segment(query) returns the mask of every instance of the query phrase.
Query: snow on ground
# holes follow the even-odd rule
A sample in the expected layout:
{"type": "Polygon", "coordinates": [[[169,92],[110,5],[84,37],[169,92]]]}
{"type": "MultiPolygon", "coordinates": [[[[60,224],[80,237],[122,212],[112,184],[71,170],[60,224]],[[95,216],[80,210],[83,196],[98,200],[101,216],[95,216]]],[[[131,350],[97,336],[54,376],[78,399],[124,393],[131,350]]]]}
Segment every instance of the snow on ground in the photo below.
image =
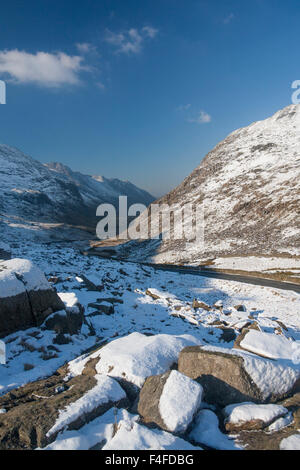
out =
{"type": "Polygon", "coordinates": [[[292,424],[294,420],[293,415],[291,412],[285,416],[278,419],[269,426],[266,428],[266,432],[271,433],[279,431],[282,429],[283,429],[292,424]]]}
{"type": "Polygon", "coordinates": [[[80,428],[79,430],[69,430],[59,433],[55,441],[41,450],[89,450],[98,444],[102,444],[107,442],[113,438],[114,434],[114,428],[117,423],[119,427],[121,423],[125,425],[129,428],[133,427],[134,422],[139,420],[139,416],[130,414],[124,409],[111,408],[106,413],[80,428]]]}
{"type": "Polygon", "coordinates": [[[219,428],[219,421],[215,413],[207,409],[202,409],[196,417],[193,428],[189,435],[190,439],[195,442],[201,445],[205,445],[214,449],[221,450],[241,450],[241,448],[234,440],[229,438],[229,437],[221,432],[219,428]]]}
{"type": "MultiPolygon", "coordinates": [[[[273,333],[280,326],[278,322],[284,324],[283,335],[295,341],[300,341],[300,295],[294,292],[240,283],[171,272],[160,271],[132,263],[85,256],[69,243],[60,244],[54,243],[41,244],[28,242],[24,240],[22,244],[17,242],[10,243],[13,256],[32,260],[48,277],[57,277],[57,281],[54,285],[64,302],[71,306],[78,300],[84,307],[87,324],[83,325],[81,334],[70,337],[70,344],[53,346],[54,332],[34,328],[11,335],[3,339],[6,344],[7,354],[7,363],[0,366],[0,393],[2,394],[13,388],[52,374],[63,364],[75,359],[89,349],[136,332],[143,334],[192,335],[199,343],[228,348],[232,348],[233,342],[226,343],[222,338],[222,329],[218,328],[218,322],[225,322],[227,326],[236,329],[252,321],[256,321],[262,332],[273,333]],[[114,298],[114,314],[109,315],[100,314],[93,305],[100,303],[114,298]],[[223,311],[218,308],[212,308],[209,312],[201,308],[196,310],[191,307],[194,298],[211,306],[221,300],[224,306],[223,311]],[[88,291],[80,275],[96,280],[104,288],[100,291],[88,291]],[[239,311],[233,307],[242,304],[246,311],[239,311]],[[156,299],[146,294],[147,289],[156,295],[156,299]]],[[[81,367],[82,357],[76,366],[81,367]]],[[[138,347],[133,341],[132,347],[138,347]]]]}
{"type": "Polygon", "coordinates": [[[266,424],[271,423],[278,418],[280,418],[288,414],[288,410],[284,407],[280,405],[268,404],[265,405],[255,404],[251,402],[245,402],[247,403],[233,404],[228,406],[224,408],[223,412],[226,418],[226,422],[232,424],[241,425],[250,421],[259,420],[266,424]]]}
{"type": "Polygon", "coordinates": [[[195,450],[201,450],[201,447],[196,447],[186,441],[167,432],[156,429],[150,429],[135,422],[132,426],[128,426],[128,423],[121,422],[117,432],[113,439],[110,440],[103,448],[103,450],[195,450]]]}
{"type": "Polygon", "coordinates": [[[300,258],[292,257],[262,257],[250,256],[248,257],[232,257],[216,258],[213,263],[212,267],[214,268],[246,271],[259,272],[264,272],[291,271],[299,273],[300,267],[300,258]]]}
{"type": "Polygon", "coordinates": [[[300,434],[296,434],[282,440],[280,444],[280,450],[300,450],[300,434]]]}
{"type": "Polygon", "coordinates": [[[203,389],[202,386],[193,380],[175,370],[172,370],[165,384],[160,398],[159,405],[160,414],[169,431],[177,433],[184,433],[186,430],[200,406],[203,393],[203,389]]]}

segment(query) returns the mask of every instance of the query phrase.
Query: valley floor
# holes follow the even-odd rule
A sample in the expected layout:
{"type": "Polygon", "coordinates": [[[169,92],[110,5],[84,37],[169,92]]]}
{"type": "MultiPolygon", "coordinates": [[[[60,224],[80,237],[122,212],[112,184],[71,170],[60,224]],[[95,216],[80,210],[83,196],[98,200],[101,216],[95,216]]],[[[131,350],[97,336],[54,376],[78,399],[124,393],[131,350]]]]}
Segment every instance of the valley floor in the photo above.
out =
{"type": "MultiPolygon", "coordinates": [[[[169,272],[163,272],[134,263],[100,258],[93,256],[85,256],[67,244],[35,244],[25,241],[12,244],[13,257],[30,259],[44,272],[67,306],[71,306],[79,302],[85,309],[85,321],[80,334],[71,336],[66,344],[53,345],[55,332],[33,328],[3,338],[6,344],[7,364],[0,366],[0,395],[5,395],[11,390],[50,376],[60,367],[88,351],[93,351],[103,344],[136,332],[147,335],[192,335],[201,344],[232,350],[236,336],[246,325],[255,324],[257,329],[264,333],[280,334],[296,343],[300,342],[300,295],[294,292],[227,281],[169,272]],[[194,299],[205,304],[210,308],[195,308],[194,299]],[[102,288],[92,291],[87,285],[86,280],[102,288]],[[104,314],[102,309],[113,305],[114,313],[104,314]]],[[[124,421],[131,423],[137,444],[142,439],[140,433],[148,433],[147,429],[142,430],[132,424],[137,419],[118,411],[124,421]]],[[[97,443],[92,429],[95,423],[91,422],[85,436],[92,436],[88,448],[97,443]]],[[[118,437],[120,448],[126,448],[128,435],[124,432],[124,442],[120,433],[118,437]]],[[[233,259],[230,263],[216,262],[215,267],[234,266],[233,259]]],[[[265,268],[269,271],[278,269],[276,262],[265,268]]],[[[100,423],[111,423],[113,418],[107,415],[100,423]]],[[[246,262],[246,267],[250,269],[255,260],[246,262]]],[[[70,448],[76,448],[75,441],[71,441],[70,448]]],[[[177,448],[182,448],[182,443],[177,442],[177,448]]],[[[263,348],[258,353],[265,356],[263,348]]]]}

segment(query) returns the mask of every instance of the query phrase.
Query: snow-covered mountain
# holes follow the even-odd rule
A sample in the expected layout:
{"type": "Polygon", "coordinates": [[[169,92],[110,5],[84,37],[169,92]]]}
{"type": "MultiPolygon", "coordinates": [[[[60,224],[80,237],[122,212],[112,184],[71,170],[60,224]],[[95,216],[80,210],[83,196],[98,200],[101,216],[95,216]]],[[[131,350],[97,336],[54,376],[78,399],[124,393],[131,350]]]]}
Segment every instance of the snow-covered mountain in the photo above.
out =
{"type": "Polygon", "coordinates": [[[0,144],[0,223],[3,230],[9,226],[15,228],[39,228],[43,227],[43,231],[51,229],[51,224],[64,224],[64,226],[85,227],[92,231],[95,227],[96,221],[95,215],[97,206],[102,203],[113,203],[117,208],[119,195],[127,195],[129,204],[136,203],[150,204],[154,199],[149,193],[140,189],[131,183],[102,177],[84,175],[78,172],[74,172],[69,168],[59,163],[43,164],[24,154],[15,148],[0,144]]]}
{"type": "MultiPolygon", "coordinates": [[[[205,222],[205,244],[204,249],[195,243],[190,244],[176,240],[138,243],[134,242],[127,244],[126,251],[142,258],[146,256],[157,262],[191,262],[221,255],[270,254],[286,252],[300,255],[300,105],[292,105],[278,112],[270,118],[235,131],[219,144],[203,159],[201,163],[178,187],[157,202],[183,207],[187,203],[204,204],[205,222]]],[[[137,220],[136,224],[145,222],[146,213],[137,220]]]]}

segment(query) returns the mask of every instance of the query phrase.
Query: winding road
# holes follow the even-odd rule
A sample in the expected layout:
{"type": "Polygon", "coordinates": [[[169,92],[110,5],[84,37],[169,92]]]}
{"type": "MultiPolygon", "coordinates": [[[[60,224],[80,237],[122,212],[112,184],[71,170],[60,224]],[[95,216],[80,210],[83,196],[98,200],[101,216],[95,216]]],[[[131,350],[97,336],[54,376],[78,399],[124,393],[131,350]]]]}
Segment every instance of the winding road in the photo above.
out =
{"type": "Polygon", "coordinates": [[[232,274],[215,271],[211,269],[187,267],[176,266],[170,265],[158,265],[146,263],[141,263],[142,265],[161,270],[173,272],[178,272],[184,274],[189,274],[201,276],[238,282],[261,286],[269,287],[279,289],[293,291],[300,294],[300,284],[286,282],[263,278],[244,275],[232,274]]]}

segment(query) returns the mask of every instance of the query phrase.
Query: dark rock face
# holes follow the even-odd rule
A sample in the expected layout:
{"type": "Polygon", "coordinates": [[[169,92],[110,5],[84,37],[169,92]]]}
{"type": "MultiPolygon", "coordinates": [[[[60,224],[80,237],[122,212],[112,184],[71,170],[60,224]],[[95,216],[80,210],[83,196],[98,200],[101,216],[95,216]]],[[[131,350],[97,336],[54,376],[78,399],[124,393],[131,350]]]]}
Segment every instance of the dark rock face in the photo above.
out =
{"type": "Polygon", "coordinates": [[[6,249],[1,248],[1,245],[0,247],[0,260],[7,260],[11,259],[11,252],[6,249]]]}
{"type": "Polygon", "coordinates": [[[46,328],[55,331],[59,334],[71,334],[69,335],[78,334],[80,331],[84,320],[83,309],[80,305],[81,308],[74,309],[66,309],[66,311],[60,311],[51,315],[46,319],[45,324],[46,328]]]}
{"type": "Polygon", "coordinates": [[[148,377],[145,382],[139,396],[138,409],[138,413],[142,416],[145,423],[151,424],[155,424],[164,429],[168,432],[168,429],[165,424],[161,417],[159,409],[159,404],[160,398],[162,394],[164,386],[171,372],[172,371],[167,372],[167,373],[160,375],[148,377]]]}
{"type": "Polygon", "coordinates": [[[49,315],[56,311],[64,309],[64,305],[54,290],[50,288],[47,290],[24,292],[15,296],[0,299],[0,337],[3,337],[16,331],[32,327],[41,325],[48,315],[49,315]]]}
{"type": "Polygon", "coordinates": [[[193,379],[198,381],[204,388],[204,400],[209,403],[219,405],[223,407],[233,403],[238,403],[250,401],[257,402],[263,401],[260,391],[246,372],[243,366],[243,358],[237,356],[224,353],[206,351],[198,347],[187,347],[179,354],[178,370],[182,373],[193,379]]]}

